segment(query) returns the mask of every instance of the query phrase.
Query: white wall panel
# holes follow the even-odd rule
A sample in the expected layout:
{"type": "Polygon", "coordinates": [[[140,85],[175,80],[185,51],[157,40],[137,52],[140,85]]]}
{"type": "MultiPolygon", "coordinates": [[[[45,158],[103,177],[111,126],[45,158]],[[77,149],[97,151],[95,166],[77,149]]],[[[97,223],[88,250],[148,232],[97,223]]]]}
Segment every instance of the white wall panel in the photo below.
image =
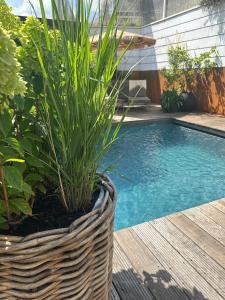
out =
{"type": "Polygon", "coordinates": [[[221,66],[225,66],[225,3],[218,8],[209,9],[198,7],[149,25],[144,27],[140,31],[142,34],[151,36],[157,40],[156,45],[153,47],[132,51],[128,51],[125,57],[118,68],[121,70],[129,70],[137,61],[141,62],[134,68],[137,70],[156,70],[168,67],[168,46],[179,44],[184,45],[189,50],[191,55],[197,55],[205,51],[207,51],[212,47],[217,47],[220,58],[220,62],[221,66]]]}

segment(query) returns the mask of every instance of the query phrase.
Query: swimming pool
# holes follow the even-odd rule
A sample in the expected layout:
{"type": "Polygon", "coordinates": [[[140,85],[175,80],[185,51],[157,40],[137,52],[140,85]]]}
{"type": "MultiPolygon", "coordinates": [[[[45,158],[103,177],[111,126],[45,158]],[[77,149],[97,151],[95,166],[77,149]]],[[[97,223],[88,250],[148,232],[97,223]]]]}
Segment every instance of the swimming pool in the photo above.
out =
{"type": "Polygon", "coordinates": [[[115,143],[103,162],[102,169],[110,164],[115,163],[115,171],[109,173],[117,188],[118,194],[118,199],[116,211],[115,230],[121,229],[202,204],[225,196],[225,139],[170,123],[157,123],[121,128],[120,137],[115,143]],[[125,179],[117,175],[119,174],[127,178],[125,179]]]}

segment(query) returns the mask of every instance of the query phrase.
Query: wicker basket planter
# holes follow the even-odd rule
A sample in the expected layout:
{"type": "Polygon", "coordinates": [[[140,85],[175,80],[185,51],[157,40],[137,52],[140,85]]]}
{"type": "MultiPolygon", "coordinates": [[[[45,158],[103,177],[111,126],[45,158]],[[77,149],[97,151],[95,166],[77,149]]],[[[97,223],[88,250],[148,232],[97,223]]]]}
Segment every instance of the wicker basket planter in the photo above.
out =
{"type": "Polygon", "coordinates": [[[112,183],[108,179],[103,181],[100,196],[92,212],[78,219],[67,228],[57,229],[49,231],[44,231],[24,237],[8,236],[0,236],[0,299],[9,300],[20,299],[51,300],[49,299],[60,300],[64,299],[71,300],[91,300],[106,300],[111,299],[112,269],[113,241],[113,228],[115,201],[115,190],[112,183]]]}

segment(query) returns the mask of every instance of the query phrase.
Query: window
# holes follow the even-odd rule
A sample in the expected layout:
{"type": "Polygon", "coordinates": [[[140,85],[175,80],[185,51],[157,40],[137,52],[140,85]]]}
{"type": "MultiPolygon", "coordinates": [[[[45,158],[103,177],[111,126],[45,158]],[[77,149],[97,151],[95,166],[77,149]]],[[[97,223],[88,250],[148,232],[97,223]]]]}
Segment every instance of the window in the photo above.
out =
{"type": "Polygon", "coordinates": [[[163,10],[164,0],[142,0],[141,3],[141,10],[143,14],[143,25],[146,24],[162,19],[163,14],[163,10]]]}
{"type": "Polygon", "coordinates": [[[174,14],[184,11],[193,7],[201,3],[200,2],[199,0],[167,0],[166,9],[166,14],[165,16],[167,17],[174,14]]]}
{"type": "MultiPolygon", "coordinates": [[[[118,24],[122,25],[125,24],[128,26],[142,26],[160,20],[164,18],[191,8],[197,5],[202,1],[198,0],[119,0],[118,24]]],[[[100,0],[103,6],[107,4],[107,8],[112,8],[116,0],[100,0]]]]}

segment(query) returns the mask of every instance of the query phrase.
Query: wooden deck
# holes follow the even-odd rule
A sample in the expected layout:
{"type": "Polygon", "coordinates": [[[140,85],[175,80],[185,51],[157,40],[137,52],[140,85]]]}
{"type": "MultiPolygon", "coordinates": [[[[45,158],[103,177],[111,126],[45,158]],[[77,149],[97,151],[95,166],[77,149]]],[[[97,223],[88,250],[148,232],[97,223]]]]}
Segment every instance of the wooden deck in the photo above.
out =
{"type": "Polygon", "coordinates": [[[225,299],[225,199],[222,199],[172,215],[126,229],[115,233],[114,263],[113,276],[113,300],[144,300],[148,299],[153,300],[186,300],[190,299],[195,300],[218,300],[225,299]]]}

